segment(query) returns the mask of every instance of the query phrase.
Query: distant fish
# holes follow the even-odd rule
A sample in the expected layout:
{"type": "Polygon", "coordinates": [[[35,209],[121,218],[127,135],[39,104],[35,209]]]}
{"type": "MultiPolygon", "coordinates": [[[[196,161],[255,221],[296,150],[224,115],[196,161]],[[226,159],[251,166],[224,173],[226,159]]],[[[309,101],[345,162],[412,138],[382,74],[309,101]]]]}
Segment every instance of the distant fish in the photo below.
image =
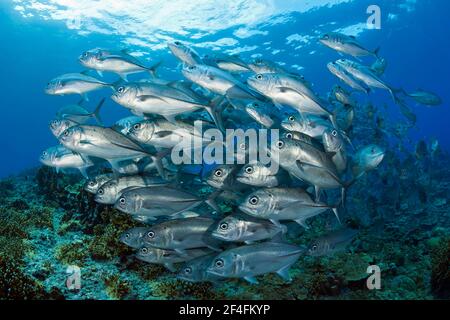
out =
{"type": "Polygon", "coordinates": [[[383,160],[385,156],[385,151],[380,147],[376,145],[370,145],[359,150],[353,158],[353,165],[352,170],[354,179],[357,179],[367,172],[376,169],[383,160]]]}
{"type": "Polygon", "coordinates": [[[436,94],[419,89],[418,91],[411,93],[405,93],[407,96],[415,100],[417,103],[422,104],[428,106],[437,106],[442,104],[442,99],[438,96],[436,94]]]}
{"type": "Polygon", "coordinates": [[[380,47],[373,51],[368,50],[361,45],[354,36],[350,36],[335,32],[331,32],[326,34],[321,37],[319,41],[326,46],[335,50],[340,53],[344,53],[356,57],[371,56],[378,57],[380,47]]]}
{"type": "Polygon", "coordinates": [[[168,46],[170,50],[179,60],[188,65],[192,65],[201,64],[202,60],[198,54],[191,48],[184,44],[179,41],[176,41],[172,43],[168,43],[168,46]]]}
{"type": "Polygon", "coordinates": [[[126,50],[116,51],[112,51],[101,49],[93,49],[83,53],[79,58],[82,65],[88,68],[95,69],[101,76],[104,71],[117,73],[122,79],[127,80],[127,75],[140,72],[148,72],[153,76],[155,76],[156,70],[159,66],[160,62],[152,66],[147,66],[138,59],[129,54],[126,50]]]}
{"type": "Polygon", "coordinates": [[[418,160],[422,160],[426,157],[427,157],[429,150],[428,152],[428,147],[426,142],[424,140],[420,140],[416,145],[415,150],[415,155],[418,160]]]}
{"type": "Polygon", "coordinates": [[[100,117],[100,111],[105,101],[104,97],[99,103],[93,112],[88,111],[86,108],[81,105],[82,101],[77,104],[73,105],[69,105],[62,108],[57,112],[57,117],[61,119],[66,119],[75,122],[79,124],[83,124],[88,123],[90,119],[94,119],[98,124],[102,125],[102,121],[100,117]]]}
{"type": "Polygon", "coordinates": [[[318,257],[323,256],[332,255],[339,252],[344,250],[353,240],[359,231],[347,228],[329,233],[317,239],[312,241],[308,248],[307,253],[312,256],[318,257]]]}
{"type": "Polygon", "coordinates": [[[52,95],[57,95],[78,94],[82,96],[85,100],[88,100],[87,93],[93,91],[101,89],[106,87],[110,87],[110,84],[99,80],[84,73],[72,73],[68,74],[65,74],[54,79],[49,82],[45,90],[46,93],[52,95]]]}

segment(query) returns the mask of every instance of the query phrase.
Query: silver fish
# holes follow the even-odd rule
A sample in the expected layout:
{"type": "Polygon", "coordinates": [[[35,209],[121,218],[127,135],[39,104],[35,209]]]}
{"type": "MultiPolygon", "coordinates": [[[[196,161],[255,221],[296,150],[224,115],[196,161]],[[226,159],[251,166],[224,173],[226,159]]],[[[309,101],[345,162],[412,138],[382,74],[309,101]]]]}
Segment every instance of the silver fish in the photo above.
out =
{"type": "Polygon", "coordinates": [[[212,232],[212,236],[217,239],[229,242],[244,242],[248,244],[258,241],[270,239],[280,233],[285,233],[287,229],[282,226],[276,225],[266,220],[249,218],[237,215],[232,215],[224,218],[219,223],[218,221],[217,226],[212,232]]]}
{"type": "Polygon", "coordinates": [[[352,168],[354,179],[357,179],[363,175],[368,171],[376,169],[383,160],[385,156],[385,151],[380,147],[376,145],[370,145],[359,150],[353,158],[353,164],[352,168]]]}
{"type": "MultiPolygon", "coordinates": [[[[133,159],[148,156],[155,158],[155,156],[151,155],[144,149],[134,141],[122,134],[117,132],[110,128],[106,128],[97,126],[81,125],[67,129],[59,138],[61,143],[69,149],[83,154],[84,155],[101,158],[107,160],[111,164],[113,168],[118,168],[117,163],[120,161],[127,159],[133,159]]],[[[162,168],[160,172],[161,175],[162,168]]]]}
{"type": "Polygon", "coordinates": [[[308,248],[308,254],[315,257],[325,256],[332,255],[336,253],[344,250],[352,241],[358,233],[358,231],[352,229],[346,228],[329,233],[312,241],[308,248]]]}
{"type": "Polygon", "coordinates": [[[258,74],[248,78],[247,82],[250,87],[270,99],[275,103],[290,106],[302,114],[309,114],[332,117],[332,114],[325,108],[325,102],[321,99],[302,81],[297,78],[283,74],[258,74]]]}
{"type": "Polygon", "coordinates": [[[214,55],[206,55],[201,59],[206,65],[216,66],[221,69],[230,72],[247,72],[251,70],[244,61],[242,61],[239,57],[235,55],[216,54],[214,55]]]}
{"type": "Polygon", "coordinates": [[[145,262],[164,265],[169,271],[173,272],[177,271],[173,264],[178,263],[189,261],[212,253],[212,250],[207,248],[200,248],[187,250],[182,254],[177,252],[173,250],[160,249],[147,246],[142,246],[138,251],[136,255],[137,258],[145,262]]]}
{"type": "Polygon", "coordinates": [[[357,102],[351,97],[351,93],[350,93],[340,86],[339,85],[335,85],[332,90],[331,95],[331,97],[335,99],[339,102],[344,105],[347,105],[356,106],[357,102]]]}
{"type": "Polygon", "coordinates": [[[169,182],[159,177],[153,177],[147,176],[135,175],[133,176],[125,176],[110,180],[101,186],[98,190],[95,197],[95,201],[102,204],[115,204],[121,195],[124,190],[130,190],[130,188],[147,187],[167,185],[169,182]]]}
{"type": "Polygon", "coordinates": [[[104,103],[105,99],[103,98],[99,103],[93,112],[88,111],[86,108],[81,105],[81,102],[75,105],[69,105],[64,107],[59,110],[57,114],[57,118],[62,119],[66,119],[75,122],[79,124],[83,124],[88,123],[90,119],[94,119],[98,124],[102,125],[102,121],[99,113],[104,103]]]}
{"type": "Polygon", "coordinates": [[[82,96],[86,100],[88,100],[86,93],[107,87],[110,87],[110,84],[99,80],[95,78],[82,73],[72,73],[70,74],[65,74],[54,79],[49,82],[45,90],[46,94],[55,95],[78,94],[82,96]]]}
{"type": "Polygon", "coordinates": [[[237,191],[241,190],[246,187],[240,183],[236,179],[236,175],[239,170],[239,166],[233,165],[219,165],[216,169],[212,170],[206,178],[206,182],[211,186],[216,189],[232,191],[237,191]]]}
{"type": "Polygon", "coordinates": [[[87,181],[86,182],[84,186],[84,190],[92,194],[96,194],[99,188],[105,183],[110,180],[114,178],[114,174],[100,174],[102,175],[98,175],[91,179],[87,181]]]}
{"type": "Polygon", "coordinates": [[[164,249],[169,249],[177,251],[179,253],[184,253],[188,249],[206,247],[217,250],[214,244],[218,242],[216,241],[208,235],[209,230],[215,222],[213,219],[202,217],[190,217],[192,218],[174,219],[154,225],[148,229],[143,238],[142,238],[144,245],[164,249]]]}
{"type": "Polygon", "coordinates": [[[144,118],[143,117],[135,116],[131,116],[121,119],[114,124],[113,128],[117,131],[121,132],[123,134],[128,135],[134,124],[138,123],[144,120],[144,118]]]}
{"type": "Polygon", "coordinates": [[[119,75],[122,79],[126,80],[128,75],[141,72],[148,72],[154,77],[156,70],[160,64],[160,62],[150,67],[146,66],[143,62],[129,54],[126,50],[117,51],[113,51],[102,49],[93,49],[87,51],[80,55],[79,60],[82,65],[88,68],[97,70],[97,71],[101,76],[103,71],[113,72],[119,75]]]}
{"type": "MultiPolygon", "coordinates": [[[[134,124],[128,135],[140,143],[162,148],[172,148],[182,142],[193,144],[195,138],[202,146],[204,142],[211,142],[208,135],[203,136],[203,134],[193,125],[180,121],[176,121],[173,123],[166,120],[144,120],[134,124]]],[[[202,128],[208,129],[208,125],[206,122],[204,126],[202,123],[202,128]]]]}
{"type": "Polygon", "coordinates": [[[79,123],[66,119],[54,119],[56,120],[52,120],[49,126],[50,129],[53,135],[57,138],[66,130],[69,128],[79,125],[79,123]]]}
{"type": "Polygon", "coordinates": [[[212,109],[211,102],[203,100],[199,102],[198,97],[170,86],[153,83],[122,83],[114,86],[114,92],[111,98],[119,104],[129,109],[133,110],[135,114],[143,115],[152,114],[161,115],[171,122],[175,122],[175,116],[185,113],[192,112],[201,109],[206,109],[213,119],[217,123],[216,116],[212,109]]]}
{"type": "Polygon", "coordinates": [[[142,247],[144,245],[143,244],[142,240],[144,236],[149,228],[150,227],[137,227],[130,229],[121,234],[119,240],[126,245],[132,248],[138,249],[142,247]]]}
{"type": "Polygon", "coordinates": [[[289,131],[294,132],[299,132],[304,134],[313,138],[321,139],[324,132],[333,128],[332,124],[328,121],[320,117],[312,115],[308,115],[303,117],[298,115],[291,114],[284,119],[281,123],[282,128],[289,131]]]}
{"type": "Polygon", "coordinates": [[[40,157],[40,161],[44,164],[48,166],[56,168],[57,172],[61,169],[72,168],[78,169],[82,173],[84,177],[87,177],[86,168],[87,168],[93,165],[93,163],[90,159],[86,157],[82,157],[80,154],[68,149],[63,146],[55,146],[57,147],[52,147],[44,151],[40,157]]]}
{"type": "Polygon", "coordinates": [[[200,86],[214,93],[224,96],[235,98],[250,99],[255,97],[255,94],[250,91],[247,87],[227,72],[215,67],[204,65],[188,65],[183,68],[182,73],[186,78],[200,86]]]}
{"type": "Polygon", "coordinates": [[[370,92],[370,88],[369,88],[362,83],[352,77],[345,69],[334,62],[331,62],[327,64],[327,66],[328,70],[334,75],[349,86],[354,89],[361,92],[368,93],[370,92]]]}
{"type": "Polygon", "coordinates": [[[115,208],[134,217],[145,217],[149,220],[155,220],[156,217],[163,216],[172,216],[192,209],[205,202],[214,206],[211,202],[211,199],[204,199],[180,189],[166,186],[158,186],[156,187],[149,187],[135,188],[130,190],[126,190],[117,201],[115,205],[115,208]]]}
{"type": "Polygon", "coordinates": [[[335,62],[344,69],[355,78],[361,81],[370,87],[384,89],[389,91],[394,101],[397,103],[398,99],[395,92],[398,91],[393,89],[368,67],[362,65],[356,62],[345,59],[341,59],[335,62]]]}
{"type": "Polygon", "coordinates": [[[321,37],[319,41],[326,46],[331,48],[341,53],[349,54],[354,57],[373,56],[378,57],[379,47],[375,51],[371,51],[365,48],[358,42],[354,36],[350,36],[335,32],[331,32],[326,34],[321,37]]]}
{"type": "Polygon", "coordinates": [[[419,89],[418,91],[411,93],[406,93],[405,91],[405,94],[416,101],[417,103],[422,104],[428,106],[437,106],[442,104],[442,99],[438,96],[436,94],[419,89]]]}
{"type": "Polygon", "coordinates": [[[331,129],[324,132],[322,141],[326,152],[333,154],[331,158],[335,165],[339,173],[343,173],[347,167],[347,155],[344,138],[342,136],[336,129],[331,129]]]}
{"type": "Polygon", "coordinates": [[[253,284],[257,284],[256,276],[265,274],[275,272],[287,281],[292,281],[289,273],[289,269],[298,259],[304,250],[296,246],[288,244],[272,242],[263,243],[244,246],[227,250],[218,255],[212,262],[207,271],[210,274],[226,278],[243,278],[247,281],[253,284]]]}
{"type": "Polygon", "coordinates": [[[269,220],[279,227],[281,221],[294,221],[307,229],[309,228],[305,221],[310,218],[332,209],[339,221],[337,209],[324,203],[314,201],[308,193],[301,189],[274,188],[268,189],[261,189],[252,193],[240,204],[239,209],[245,213],[257,218],[269,220]]]}
{"type": "Polygon", "coordinates": [[[191,48],[184,44],[179,41],[176,41],[172,43],[168,43],[168,46],[171,52],[180,60],[184,63],[188,65],[192,65],[201,64],[202,60],[198,54],[191,48]]]}
{"type": "Polygon", "coordinates": [[[191,260],[187,262],[181,267],[177,277],[182,280],[190,282],[215,282],[220,280],[224,278],[221,278],[213,275],[207,272],[206,270],[210,265],[212,261],[217,255],[217,253],[214,253],[191,260]]]}
{"type": "Polygon", "coordinates": [[[278,168],[272,168],[267,166],[260,163],[254,163],[243,166],[236,176],[236,180],[241,183],[251,186],[258,187],[265,187],[269,188],[276,187],[286,182],[288,178],[286,173],[278,168]]]}

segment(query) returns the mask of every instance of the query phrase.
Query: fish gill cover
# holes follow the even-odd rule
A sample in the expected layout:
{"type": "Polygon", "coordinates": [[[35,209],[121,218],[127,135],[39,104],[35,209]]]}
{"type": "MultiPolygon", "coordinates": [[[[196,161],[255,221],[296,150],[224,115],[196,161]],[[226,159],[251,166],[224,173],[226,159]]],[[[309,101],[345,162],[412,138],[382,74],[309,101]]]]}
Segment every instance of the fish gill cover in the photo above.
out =
{"type": "MultiPolygon", "coordinates": [[[[24,122],[32,121],[24,136],[17,135],[11,140],[22,149],[10,152],[28,158],[30,150],[43,149],[39,159],[44,166],[1,180],[0,233],[0,299],[428,299],[449,297],[449,160],[444,131],[426,126],[420,115],[441,111],[446,99],[440,82],[426,81],[420,74],[435,65],[435,59],[420,60],[415,80],[400,75],[397,39],[405,27],[399,20],[412,21],[422,10],[425,15],[439,11],[425,1],[380,2],[377,7],[366,1],[227,1],[119,1],[14,0],[5,6],[5,27],[15,31],[11,37],[18,43],[25,32],[33,36],[16,54],[33,67],[10,73],[13,79],[28,71],[31,83],[34,109],[26,110],[24,122]],[[418,140],[416,128],[422,129],[418,140]]],[[[16,161],[21,170],[34,164],[28,159],[16,161]]],[[[412,62],[422,53],[408,50],[412,62]]],[[[425,37],[408,45],[423,47],[425,37]]],[[[24,106],[12,108],[24,118],[24,106]]],[[[408,34],[417,34],[409,24],[408,34]]],[[[9,45],[6,56],[14,53],[9,45]]]]}

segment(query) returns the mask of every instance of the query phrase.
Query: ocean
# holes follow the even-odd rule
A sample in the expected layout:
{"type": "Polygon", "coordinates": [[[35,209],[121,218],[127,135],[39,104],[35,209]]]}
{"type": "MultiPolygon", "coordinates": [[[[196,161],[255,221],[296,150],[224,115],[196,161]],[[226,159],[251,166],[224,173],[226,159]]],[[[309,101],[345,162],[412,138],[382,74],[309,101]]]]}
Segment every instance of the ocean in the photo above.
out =
{"type": "MultiPolygon", "coordinates": [[[[448,299],[450,290],[448,268],[450,211],[449,158],[450,145],[449,108],[450,41],[448,36],[450,3],[444,0],[310,0],[231,0],[226,2],[213,0],[171,1],[111,0],[94,1],[36,0],[5,0],[0,2],[2,112],[0,176],[2,185],[1,229],[14,233],[17,239],[2,238],[1,243],[6,246],[29,239],[20,254],[12,254],[11,262],[20,261],[15,269],[33,289],[8,295],[0,289],[0,299],[54,299],[342,299],[448,299]],[[291,270],[292,287],[283,285],[277,276],[267,275],[259,279],[259,285],[241,279],[225,284],[192,287],[182,283],[162,267],[149,267],[131,258],[133,252],[117,243],[119,236],[137,223],[111,207],[96,204],[92,195],[83,190],[84,179],[76,172],[57,173],[39,162],[43,150],[60,144],[48,128],[62,106],[79,103],[80,95],[49,95],[44,91],[48,83],[61,74],[86,72],[87,68],[80,63],[79,56],[91,49],[125,50],[148,66],[161,62],[157,72],[158,78],[173,82],[183,80],[182,63],[169,49],[168,44],[178,41],[195,50],[200,56],[225,55],[238,57],[246,63],[260,59],[268,60],[289,73],[303,76],[321,98],[327,100],[334,85],[338,84],[351,91],[327,69],[327,63],[341,59],[350,59],[369,66],[376,60],[372,56],[353,59],[320,43],[321,35],[336,32],[354,37],[369,50],[380,48],[379,54],[388,64],[381,78],[391,87],[412,93],[422,90],[436,94],[443,102],[438,106],[426,106],[413,99],[401,96],[417,121],[408,120],[386,90],[375,89],[368,93],[353,93],[357,103],[350,139],[357,146],[349,154],[371,143],[380,145],[387,154],[381,165],[350,187],[341,218],[345,225],[360,229],[357,240],[342,256],[306,260],[291,270]],[[365,290],[366,270],[347,269],[379,265],[389,284],[385,290],[365,290]],[[72,290],[64,285],[67,265],[79,265],[86,276],[81,290],[72,290]],[[40,218],[29,222],[26,236],[18,236],[12,222],[37,213],[40,218]],[[107,276],[96,283],[94,270],[102,270],[107,276]],[[44,234],[52,239],[51,246],[42,239],[44,234]],[[375,107],[375,116],[366,108],[370,104],[375,107]],[[387,238],[384,248],[379,243],[387,238]]],[[[130,115],[130,111],[111,99],[111,87],[90,92],[83,106],[92,111],[102,98],[107,98],[100,112],[105,127],[112,127],[117,120],[130,115]]],[[[288,224],[290,243],[306,247],[315,238],[339,227],[331,213],[314,221],[310,230],[288,224]]],[[[102,76],[91,70],[89,75],[108,83],[115,83],[120,78],[114,72],[105,72],[102,76]]],[[[228,214],[237,212],[239,206],[228,199],[218,205],[228,214]]],[[[322,199],[332,208],[341,193],[331,192],[322,199]]],[[[129,82],[151,78],[147,72],[129,75],[129,82]]],[[[242,84],[255,73],[233,74],[242,84]]],[[[198,196],[210,192],[205,182],[201,190],[190,187],[198,196]]],[[[12,284],[0,279],[3,290],[12,284]]],[[[193,170],[204,178],[207,172],[193,170]]],[[[210,209],[203,203],[202,214],[210,209]]],[[[244,193],[256,190],[248,186],[244,193]]]]}

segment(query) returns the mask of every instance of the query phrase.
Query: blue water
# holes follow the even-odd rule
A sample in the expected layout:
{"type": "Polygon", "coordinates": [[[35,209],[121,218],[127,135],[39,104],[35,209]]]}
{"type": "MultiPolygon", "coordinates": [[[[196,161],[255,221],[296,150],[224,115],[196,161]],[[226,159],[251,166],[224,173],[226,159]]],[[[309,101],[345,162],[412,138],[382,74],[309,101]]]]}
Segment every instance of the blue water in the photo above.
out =
{"type": "MultiPolygon", "coordinates": [[[[356,25],[363,26],[357,34],[360,41],[370,48],[381,46],[381,55],[389,61],[384,79],[395,87],[402,87],[410,91],[421,88],[437,93],[444,101],[443,105],[431,108],[410,104],[418,118],[416,128],[411,131],[411,147],[420,139],[437,138],[443,149],[450,150],[449,121],[450,112],[447,103],[450,99],[448,80],[450,69],[448,61],[450,54],[449,22],[450,2],[445,0],[353,1],[229,1],[229,9],[215,0],[204,6],[205,1],[181,11],[187,4],[182,1],[170,1],[172,10],[164,5],[142,9],[135,5],[138,1],[101,1],[102,5],[95,1],[79,1],[76,7],[58,5],[64,1],[0,1],[1,58],[2,118],[0,145],[2,151],[0,177],[11,175],[38,164],[38,158],[42,150],[57,143],[48,129],[48,124],[60,107],[80,100],[75,96],[58,97],[46,95],[43,89],[49,80],[61,74],[84,70],[76,59],[83,51],[97,47],[108,48],[123,48],[142,53],[149,62],[164,59],[164,68],[160,72],[163,77],[176,78],[181,76],[177,71],[178,63],[164,44],[167,40],[178,39],[192,44],[203,55],[214,49],[234,53],[239,47],[253,50],[239,53],[244,60],[260,54],[266,59],[286,63],[285,67],[301,73],[315,85],[315,90],[324,96],[337,80],[326,70],[326,63],[338,59],[340,55],[316,42],[319,34],[356,25]],[[382,14],[382,30],[366,30],[365,23],[367,18],[366,9],[371,4],[379,4],[382,14]],[[295,34],[308,37],[306,44],[299,41],[288,42],[287,38],[295,34]],[[81,24],[71,20],[81,14],[81,24]],[[218,45],[212,47],[207,44],[219,40],[218,45]],[[301,70],[291,69],[293,65],[303,66],[301,70]],[[223,22],[219,20],[225,13],[229,15],[223,22]],[[145,20],[152,29],[145,30],[145,20]],[[328,2],[337,3],[328,7],[328,2]]],[[[101,114],[108,125],[128,114],[123,108],[108,99],[101,114]]],[[[369,98],[379,107],[389,103],[385,116],[395,121],[399,112],[385,92],[378,91],[369,98]]],[[[111,94],[107,89],[90,95],[92,109],[100,98],[111,94]]],[[[113,81],[115,75],[107,75],[105,79],[113,81]]]]}

